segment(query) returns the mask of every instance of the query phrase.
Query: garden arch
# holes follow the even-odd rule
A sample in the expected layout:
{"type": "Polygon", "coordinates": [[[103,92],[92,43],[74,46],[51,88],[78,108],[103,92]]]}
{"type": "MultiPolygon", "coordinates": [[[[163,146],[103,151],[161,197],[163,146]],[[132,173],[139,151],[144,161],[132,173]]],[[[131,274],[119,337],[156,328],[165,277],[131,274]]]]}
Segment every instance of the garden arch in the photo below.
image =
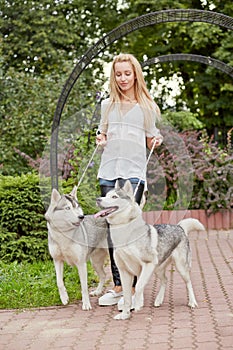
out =
{"type": "Polygon", "coordinates": [[[200,55],[192,54],[186,54],[179,53],[175,54],[169,54],[155,57],[141,63],[142,68],[146,66],[148,66],[152,64],[156,64],[162,62],[183,61],[191,61],[205,64],[213,67],[227,74],[233,78],[233,67],[230,66],[219,60],[213,59],[213,58],[200,55]]]}
{"type": "MultiPolygon", "coordinates": [[[[217,25],[228,29],[233,30],[233,18],[216,12],[191,9],[184,10],[180,9],[172,9],[154,12],[137,17],[136,18],[126,22],[111,31],[103,37],[84,54],[71,73],[63,88],[58,101],[54,116],[52,127],[52,131],[50,149],[50,168],[52,188],[58,189],[57,145],[59,128],[61,116],[68,97],[75,83],[84,70],[96,56],[117,40],[132,32],[145,27],[157,24],[169,22],[205,22],[213,25],[217,25]]],[[[178,56],[174,55],[161,56],[158,58],[153,58],[154,62],[147,61],[147,65],[154,63],[159,59],[159,62],[170,61],[168,60],[188,59],[203,63],[215,66],[215,68],[220,69],[224,67],[226,73],[232,76],[232,68],[220,61],[214,60],[212,58],[196,55],[186,55],[178,54],[178,56]],[[225,66],[229,67],[226,70],[225,66]]]]}

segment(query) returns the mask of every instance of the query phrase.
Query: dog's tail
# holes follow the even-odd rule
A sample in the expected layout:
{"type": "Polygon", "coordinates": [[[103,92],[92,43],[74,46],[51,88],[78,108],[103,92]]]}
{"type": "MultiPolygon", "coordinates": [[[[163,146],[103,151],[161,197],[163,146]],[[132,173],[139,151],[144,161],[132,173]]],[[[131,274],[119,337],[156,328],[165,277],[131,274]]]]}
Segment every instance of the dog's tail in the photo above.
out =
{"type": "Polygon", "coordinates": [[[204,231],[205,229],[205,228],[201,222],[199,220],[191,218],[186,218],[188,219],[184,219],[179,222],[178,225],[181,226],[187,236],[189,233],[190,232],[195,230],[198,231],[204,231]]]}

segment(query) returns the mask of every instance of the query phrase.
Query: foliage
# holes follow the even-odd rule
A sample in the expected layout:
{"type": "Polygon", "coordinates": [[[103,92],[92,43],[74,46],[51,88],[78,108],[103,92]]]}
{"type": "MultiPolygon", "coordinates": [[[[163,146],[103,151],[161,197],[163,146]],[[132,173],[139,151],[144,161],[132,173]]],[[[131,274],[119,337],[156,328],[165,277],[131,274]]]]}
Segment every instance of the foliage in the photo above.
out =
{"type": "MultiPolygon", "coordinates": [[[[232,207],[233,189],[233,159],[231,149],[222,151],[217,147],[216,143],[202,132],[186,131],[178,133],[166,125],[162,130],[164,141],[163,145],[157,149],[155,154],[151,159],[148,166],[148,182],[149,194],[145,210],[170,209],[205,209],[209,211],[216,211],[220,209],[232,207]]],[[[4,261],[26,261],[33,262],[37,260],[46,260],[49,256],[47,245],[47,229],[44,217],[45,209],[48,205],[50,197],[49,177],[42,185],[37,174],[27,174],[20,177],[0,176],[0,213],[1,217],[0,236],[0,259],[4,261]]],[[[78,200],[86,214],[94,213],[97,209],[95,202],[100,193],[99,186],[96,176],[101,152],[97,151],[91,162],[87,163],[93,154],[95,136],[94,131],[89,132],[77,138],[71,160],[71,166],[69,178],[61,182],[61,192],[69,193],[74,185],[82,180],[78,189],[78,200]]]]}
{"type": "Polygon", "coordinates": [[[95,40],[99,36],[108,28],[112,25],[112,21],[116,22],[117,4],[116,0],[107,1],[101,0],[88,1],[84,0],[58,1],[44,0],[39,1],[30,0],[23,2],[10,2],[6,0],[1,0],[1,16],[0,21],[2,37],[2,46],[3,68],[6,72],[12,65],[16,70],[39,74],[44,74],[53,73],[63,68],[65,62],[69,61],[71,66],[89,47],[95,40]]]}
{"type": "Polygon", "coordinates": [[[233,205],[233,154],[224,150],[220,150],[215,142],[207,136],[204,132],[190,131],[185,131],[178,134],[172,130],[168,128],[163,130],[164,140],[163,144],[156,152],[156,159],[149,164],[148,171],[149,202],[145,210],[158,209],[204,209],[210,212],[215,212],[221,209],[230,209],[233,205]],[[155,202],[157,207],[153,206],[155,202]]]}
{"type": "MultiPolygon", "coordinates": [[[[92,157],[95,152],[95,130],[90,131],[86,131],[82,134],[78,136],[74,142],[72,148],[74,153],[71,153],[71,157],[68,161],[71,167],[70,172],[69,178],[67,182],[70,186],[78,185],[80,180],[81,181],[78,187],[78,198],[79,202],[83,209],[85,213],[92,214],[96,212],[97,208],[95,204],[97,198],[100,194],[99,183],[98,185],[97,176],[100,159],[100,154],[98,151],[92,159],[92,157]]],[[[64,181],[63,184],[64,187],[64,181]]]]}
{"type": "MultiPolygon", "coordinates": [[[[1,173],[9,176],[0,178],[1,249],[0,258],[10,260],[47,259],[47,231],[44,218],[44,202],[48,203],[50,190],[45,190],[46,200],[41,198],[38,179],[35,174],[13,178],[13,176],[31,171],[31,165],[39,164],[44,157],[51,131],[51,125],[57,102],[63,86],[75,65],[91,46],[107,33],[126,21],[147,13],[166,9],[196,9],[212,11],[232,16],[233,5],[232,1],[172,0],[161,0],[157,3],[153,0],[110,0],[100,0],[88,1],[80,0],[60,1],[42,0],[38,2],[31,0],[22,2],[2,0],[0,12],[1,37],[0,54],[0,147],[1,151],[0,166],[1,173]]],[[[62,186],[65,191],[69,191],[80,179],[94,149],[94,134],[85,131],[86,119],[81,116],[94,112],[96,92],[105,90],[106,75],[104,71],[104,64],[110,62],[116,53],[127,51],[133,53],[141,62],[150,58],[173,53],[190,53],[213,57],[232,66],[232,32],[224,28],[204,23],[178,22],[176,23],[163,23],[155,26],[149,26],[133,32],[115,42],[97,56],[85,70],[74,84],[64,109],[59,130],[59,146],[67,155],[65,170],[59,162],[60,170],[64,169],[62,186]],[[66,148],[66,139],[70,147],[71,140],[75,140],[69,154],[66,148]]],[[[183,132],[180,136],[168,129],[167,142],[157,151],[157,163],[161,163],[162,178],[157,176],[157,187],[153,188],[156,202],[161,194],[161,207],[172,208],[183,205],[214,210],[231,206],[229,196],[232,196],[232,160],[231,151],[232,138],[228,136],[228,149],[220,151],[211,138],[201,139],[201,135],[183,132]],[[185,194],[185,188],[192,192],[192,198],[181,195],[178,190],[185,194]],[[172,147],[178,151],[181,161],[173,156],[172,147]],[[185,177],[185,168],[188,163],[189,176],[185,177]]],[[[194,128],[206,128],[210,136],[226,145],[228,132],[232,127],[233,106],[231,102],[233,89],[231,78],[211,67],[192,62],[172,62],[163,64],[159,63],[144,69],[145,76],[147,83],[168,121],[179,130],[194,128]],[[167,101],[172,92],[170,87],[163,83],[161,91],[156,84],[173,79],[178,76],[179,86],[176,92],[175,102],[171,108],[167,101]]],[[[97,167],[100,155],[99,149],[79,188],[79,197],[85,212],[89,213],[95,210],[94,198],[100,194],[96,179],[97,167]]],[[[152,177],[156,174],[151,163],[152,177]]]]}
{"type": "Polygon", "coordinates": [[[12,177],[0,176],[0,214],[1,218],[0,235],[0,241],[1,245],[0,254],[0,259],[4,261],[32,261],[38,259],[43,260],[48,258],[47,239],[47,230],[44,215],[45,211],[42,199],[40,195],[40,190],[38,180],[38,176],[33,174],[30,174],[19,177],[12,177]]]}
{"type": "Polygon", "coordinates": [[[55,103],[57,99],[58,77],[43,78],[37,77],[33,77],[22,72],[20,73],[14,70],[10,70],[6,79],[2,78],[0,82],[1,86],[1,108],[0,106],[1,115],[0,146],[2,150],[1,155],[0,164],[4,165],[1,172],[6,175],[12,175],[28,171],[28,166],[24,159],[17,154],[16,149],[29,155],[34,159],[41,155],[48,138],[52,119],[52,115],[55,108],[55,103]]]}
{"type": "MultiPolygon", "coordinates": [[[[176,96],[174,110],[177,111],[188,110],[195,114],[198,113],[200,122],[204,123],[210,137],[213,133],[216,140],[225,143],[227,130],[232,126],[232,118],[233,110],[230,101],[230,97],[232,93],[232,78],[210,66],[203,65],[199,63],[186,61],[176,61],[167,63],[158,63],[145,69],[146,77],[148,83],[153,85],[155,80],[158,84],[161,82],[168,81],[174,77],[179,77],[179,85],[176,96]]],[[[232,31],[213,25],[207,23],[189,22],[179,22],[177,23],[164,23],[156,25],[156,29],[152,26],[148,26],[129,34],[117,44],[118,51],[123,51],[127,46],[127,50],[133,53],[142,61],[162,55],[178,53],[187,53],[201,55],[211,57],[222,61],[232,67],[232,57],[231,53],[233,46],[232,31]]],[[[138,15],[166,9],[193,9],[213,11],[232,16],[233,5],[228,1],[223,2],[194,0],[190,1],[185,0],[181,1],[176,1],[162,0],[155,4],[154,1],[145,2],[144,0],[128,0],[124,12],[128,19],[133,19],[138,15]]],[[[156,95],[158,104],[164,109],[169,109],[167,102],[167,95],[171,92],[164,83],[162,88],[156,95]]]]}
{"type": "MultiPolygon", "coordinates": [[[[189,118],[185,119],[185,113],[181,112],[178,114],[167,114],[166,117],[167,122],[161,128],[164,138],[162,146],[158,148],[148,164],[147,176],[149,193],[145,210],[150,210],[167,209],[171,210],[184,208],[195,209],[205,209],[213,212],[225,208],[230,208],[232,205],[233,187],[233,169],[232,162],[233,158],[231,148],[221,150],[213,139],[207,136],[205,130],[201,132],[191,130],[195,125],[197,129],[203,125],[192,114],[188,113],[189,118]],[[177,132],[175,126],[178,126],[183,132],[177,132]],[[173,127],[166,125],[168,121],[173,127]]],[[[67,183],[72,186],[78,183],[84,171],[83,160],[86,167],[93,153],[95,138],[94,132],[88,132],[78,137],[74,144],[74,150],[70,160],[73,170],[70,171],[69,179],[67,183]]],[[[98,152],[87,169],[79,188],[78,195],[81,205],[86,205],[87,210],[92,213],[96,211],[95,200],[99,195],[100,191],[96,177],[98,170],[100,154],[98,152]]]]}
{"type": "MultiPolygon", "coordinates": [[[[42,182],[37,174],[28,174],[15,177],[9,176],[0,176],[0,215],[1,219],[0,226],[0,260],[10,262],[16,261],[20,262],[25,261],[30,262],[34,262],[38,260],[45,260],[49,258],[47,242],[47,227],[44,215],[49,203],[51,190],[50,185],[50,178],[44,178],[42,182]]],[[[91,203],[96,203],[90,193],[90,186],[86,187],[85,195],[91,200],[84,199],[83,194],[79,191],[80,203],[85,213],[90,213],[91,209],[91,203]]],[[[63,182],[63,193],[69,193],[74,184],[73,180],[63,182]]],[[[92,212],[95,210],[92,207],[92,212]]]]}
{"type": "Polygon", "coordinates": [[[179,131],[190,130],[199,130],[204,128],[204,124],[198,119],[198,115],[196,115],[188,111],[181,111],[177,112],[167,111],[167,112],[163,114],[163,120],[168,122],[168,125],[172,125],[173,127],[179,131]]]}
{"type": "MultiPolygon", "coordinates": [[[[34,261],[33,263],[23,262],[19,263],[15,261],[12,263],[5,263],[0,260],[0,309],[19,309],[60,305],[61,303],[56,283],[56,279],[54,266],[52,260],[48,260],[46,261],[34,261]]],[[[70,303],[74,303],[81,298],[81,287],[78,273],[76,268],[73,268],[65,264],[64,273],[64,277],[65,283],[69,296],[70,303]]],[[[92,288],[96,285],[97,277],[90,263],[88,263],[88,285],[92,288]]]]}
{"type": "Polygon", "coordinates": [[[191,199],[190,208],[195,209],[201,208],[216,212],[220,209],[228,209],[233,207],[233,153],[229,154],[226,150],[220,150],[215,142],[207,137],[202,138],[201,142],[198,142],[195,134],[185,135],[185,143],[192,157],[192,161],[194,169],[194,184],[192,200],[191,199]]]}
{"type": "MultiPolygon", "coordinates": [[[[20,156],[20,151],[35,160],[42,157],[51,132],[51,125],[57,102],[63,86],[75,65],[91,46],[107,33],[126,21],[151,12],[170,9],[199,9],[217,12],[231,16],[233,8],[232,2],[228,0],[223,2],[218,1],[184,0],[180,1],[162,0],[157,3],[143,0],[107,1],[102,0],[88,1],[81,0],[59,1],[44,0],[37,2],[30,0],[22,3],[2,0],[0,14],[1,36],[0,57],[0,92],[1,96],[0,117],[0,146],[1,152],[0,167],[2,174],[11,175],[24,173],[31,169],[24,158],[20,156]]],[[[104,63],[110,62],[114,54],[124,51],[132,52],[141,62],[150,58],[173,53],[190,53],[210,56],[232,66],[232,31],[205,23],[177,23],[165,23],[154,26],[149,26],[133,32],[111,44],[105,51],[100,53],[82,73],[77,82],[75,82],[63,112],[61,123],[88,107],[93,101],[97,90],[103,92],[106,75],[104,71],[104,63]]],[[[180,112],[187,110],[198,117],[208,130],[208,134],[218,138],[222,143],[226,143],[226,133],[232,125],[233,108],[231,103],[232,87],[232,79],[224,74],[211,67],[192,62],[174,62],[154,65],[143,70],[149,87],[153,87],[155,82],[159,83],[172,80],[175,76],[180,78],[173,112],[180,112]]],[[[163,111],[171,109],[166,100],[172,90],[163,83],[161,91],[156,87],[154,96],[163,111]]]]}
{"type": "MultiPolygon", "coordinates": [[[[1,150],[0,169],[4,175],[20,174],[27,172],[30,168],[25,160],[15,149],[20,151],[35,160],[41,157],[45,148],[51,132],[51,126],[56,105],[59,95],[66,80],[73,67],[79,58],[90,46],[102,32],[108,31],[109,26],[112,26],[112,18],[116,19],[115,13],[116,9],[116,1],[107,2],[101,0],[90,2],[83,1],[57,2],[44,0],[37,2],[31,0],[23,3],[13,2],[3,0],[1,4],[0,17],[1,31],[0,92],[1,96],[0,119],[1,130],[0,146],[1,150]],[[107,17],[97,16],[100,9],[105,13],[107,17]]],[[[96,85],[103,85],[103,64],[97,59],[96,64],[86,70],[80,79],[78,89],[73,89],[71,96],[71,106],[64,110],[65,119],[90,103],[90,99],[97,89],[96,85]]]]}

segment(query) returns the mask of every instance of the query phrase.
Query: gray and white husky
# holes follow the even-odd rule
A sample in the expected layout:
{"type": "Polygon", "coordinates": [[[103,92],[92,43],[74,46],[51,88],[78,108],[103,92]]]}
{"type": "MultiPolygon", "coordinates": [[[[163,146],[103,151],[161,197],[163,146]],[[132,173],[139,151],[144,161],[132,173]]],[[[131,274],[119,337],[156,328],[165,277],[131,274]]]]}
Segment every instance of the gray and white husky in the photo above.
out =
{"type": "Polygon", "coordinates": [[[144,305],[143,291],[152,274],[155,271],[161,282],[160,289],[153,306],[158,307],[163,303],[166,285],[166,278],[165,271],[168,264],[173,260],[177,269],[186,283],[189,298],[188,305],[193,309],[197,304],[190,279],[191,259],[191,252],[188,237],[188,233],[193,230],[204,230],[204,226],[196,219],[185,219],[181,221],[176,225],[165,224],[152,226],[143,221],[141,209],[135,201],[132,187],[129,181],[126,181],[124,187],[121,189],[117,183],[114,190],[110,191],[106,196],[97,199],[97,204],[102,209],[96,216],[106,217],[110,225],[110,233],[114,248],[114,257],[119,270],[123,289],[124,302],[123,311],[115,316],[115,319],[126,319],[130,318],[130,313],[132,297],[132,284],[134,276],[138,276],[135,292],[135,311],[139,311],[144,305]]]}
{"type": "Polygon", "coordinates": [[[107,224],[105,219],[95,219],[93,215],[84,216],[82,209],[79,205],[77,199],[77,189],[75,186],[69,195],[62,195],[55,189],[52,190],[51,201],[45,216],[47,221],[48,233],[48,241],[49,251],[53,259],[55,265],[57,285],[62,303],[66,305],[69,300],[63,279],[63,272],[64,262],[77,267],[80,277],[82,297],[82,309],[88,311],[91,307],[88,290],[87,273],[87,261],[90,259],[99,277],[99,283],[96,290],[90,294],[99,296],[102,292],[105,280],[104,261],[107,254],[107,224]]]}

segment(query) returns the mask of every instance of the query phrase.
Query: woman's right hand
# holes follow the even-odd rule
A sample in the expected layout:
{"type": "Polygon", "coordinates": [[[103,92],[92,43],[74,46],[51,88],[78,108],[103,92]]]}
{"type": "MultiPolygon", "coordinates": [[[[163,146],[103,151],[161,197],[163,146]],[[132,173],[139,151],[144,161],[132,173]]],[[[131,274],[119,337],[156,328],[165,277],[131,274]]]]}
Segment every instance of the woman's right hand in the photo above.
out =
{"type": "Polygon", "coordinates": [[[105,135],[101,133],[102,134],[97,135],[96,138],[96,144],[103,147],[105,146],[107,141],[106,139],[106,135],[105,135]]]}

